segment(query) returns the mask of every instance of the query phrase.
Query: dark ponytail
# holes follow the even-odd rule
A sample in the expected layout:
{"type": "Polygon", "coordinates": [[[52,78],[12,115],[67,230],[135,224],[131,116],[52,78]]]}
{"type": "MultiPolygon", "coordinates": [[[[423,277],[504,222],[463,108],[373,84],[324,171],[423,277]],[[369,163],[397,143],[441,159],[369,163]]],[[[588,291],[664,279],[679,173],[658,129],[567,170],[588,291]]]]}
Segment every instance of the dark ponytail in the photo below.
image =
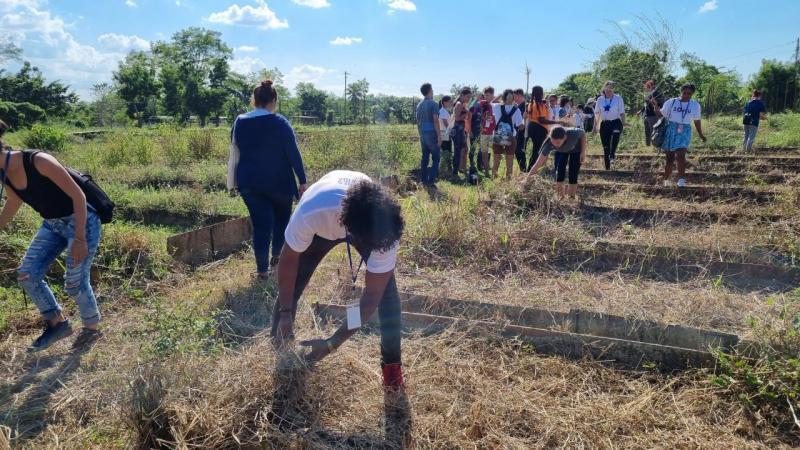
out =
{"type": "Polygon", "coordinates": [[[439,105],[440,109],[444,107],[444,103],[449,101],[453,98],[452,97],[448,95],[444,95],[439,102],[439,105]]]}
{"type": "Polygon", "coordinates": [[[260,83],[260,85],[255,88],[253,92],[253,107],[264,107],[277,99],[278,95],[276,89],[274,88],[272,80],[265,80],[260,83]]]}

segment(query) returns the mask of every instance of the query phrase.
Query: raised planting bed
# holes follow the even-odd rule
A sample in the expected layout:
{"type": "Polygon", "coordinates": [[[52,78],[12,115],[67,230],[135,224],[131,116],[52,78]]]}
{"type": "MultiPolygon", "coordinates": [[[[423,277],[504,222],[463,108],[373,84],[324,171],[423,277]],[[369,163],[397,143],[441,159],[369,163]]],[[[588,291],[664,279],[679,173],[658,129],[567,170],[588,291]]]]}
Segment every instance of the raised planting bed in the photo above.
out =
{"type": "Polygon", "coordinates": [[[148,225],[164,226],[182,228],[189,228],[208,225],[222,222],[236,218],[235,216],[220,214],[205,214],[197,212],[171,211],[160,209],[142,208],[123,207],[115,209],[115,217],[131,222],[136,222],[148,225]]]}
{"type": "MultiPolygon", "coordinates": [[[[690,152],[687,157],[689,167],[699,171],[715,172],[719,171],[730,172],[739,172],[748,171],[760,173],[769,173],[774,170],[790,173],[797,173],[800,169],[800,156],[732,156],[710,155],[698,155],[690,152]]],[[[664,165],[665,159],[664,154],[618,154],[613,168],[618,169],[622,167],[637,170],[656,170],[664,165]]],[[[598,169],[602,166],[603,156],[598,154],[586,155],[592,165],[598,169]]]]}
{"type": "Polygon", "coordinates": [[[776,222],[788,218],[786,216],[771,214],[743,213],[720,213],[709,210],[699,211],[686,211],[649,208],[629,208],[594,205],[582,203],[580,209],[582,216],[588,220],[597,221],[624,221],[636,225],[649,225],[663,221],[671,221],[688,224],[734,223],[751,222],[761,222],[765,223],[776,222]]]}
{"type": "Polygon", "coordinates": [[[248,241],[252,240],[252,225],[249,217],[232,219],[187,232],[168,237],[167,244],[168,251],[174,259],[191,266],[195,266],[211,262],[229,255],[244,248],[248,241]]]}
{"type": "Polygon", "coordinates": [[[716,251],[712,252],[694,249],[602,242],[592,243],[591,248],[583,248],[553,253],[554,264],[570,271],[613,272],[618,271],[629,275],[661,281],[678,283],[701,277],[711,280],[718,284],[745,291],[763,291],[780,292],[793,289],[800,284],[800,268],[759,263],[757,259],[742,253],[732,252],[722,255],[716,251]]]}
{"type": "Polygon", "coordinates": [[[656,197],[678,198],[701,202],[712,200],[745,200],[758,204],[765,204],[774,201],[777,192],[766,190],[760,190],[747,187],[695,186],[690,185],[682,188],[651,185],[643,185],[619,183],[582,183],[579,188],[585,193],[600,194],[617,192],[627,189],[632,189],[656,197]]]}
{"type": "MultiPolygon", "coordinates": [[[[735,345],[738,340],[737,336],[683,327],[670,329],[666,326],[648,323],[639,325],[641,332],[635,332],[636,325],[628,322],[623,318],[604,316],[584,311],[576,311],[568,313],[530,309],[526,311],[482,303],[468,306],[463,302],[442,299],[439,303],[452,304],[453,308],[432,306],[432,301],[405,294],[402,316],[403,327],[407,330],[418,330],[427,335],[441,332],[449,328],[461,329],[476,337],[494,339],[514,339],[533,345],[536,351],[576,359],[589,357],[602,362],[628,369],[641,369],[645,366],[658,368],[663,371],[681,370],[692,367],[711,367],[714,362],[713,355],[708,351],[711,346],[721,346],[725,348],[735,345]],[[652,340],[677,341],[703,347],[699,349],[667,345],[635,339],[640,336],[652,340]]],[[[346,305],[315,304],[315,312],[322,317],[340,321],[346,318],[346,305]]],[[[377,314],[368,322],[369,329],[374,329],[378,324],[377,314]]]]}
{"type": "MultiPolygon", "coordinates": [[[[730,173],[698,172],[688,172],[687,179],[690,183],[707,184],[726,184],[741,185],[746,183],[761,184],[775,184],[784,182],[787,177],[783,174],[766,174],[750,172],[730,173]]],[[[657,184],[663,180],[663,172],[657,171],[613,170],[608,171],[599,169],[582,169],[580,172],[582,176],[596,177],[605,180],[613,181],[634,182],[648,184],[657,184]]]]}

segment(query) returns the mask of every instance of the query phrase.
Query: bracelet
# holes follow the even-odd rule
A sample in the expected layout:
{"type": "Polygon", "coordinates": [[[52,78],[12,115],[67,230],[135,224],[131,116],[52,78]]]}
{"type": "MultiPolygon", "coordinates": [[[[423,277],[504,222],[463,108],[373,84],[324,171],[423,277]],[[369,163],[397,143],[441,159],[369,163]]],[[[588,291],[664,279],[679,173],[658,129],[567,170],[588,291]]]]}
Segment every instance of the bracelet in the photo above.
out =
{"type": "Polygon", "coordinates": [[[334,352],[336,349],[336,348],[331,342],[329,338],[327,341],[326,339],[326,345],[329,354],[334,352]]]}

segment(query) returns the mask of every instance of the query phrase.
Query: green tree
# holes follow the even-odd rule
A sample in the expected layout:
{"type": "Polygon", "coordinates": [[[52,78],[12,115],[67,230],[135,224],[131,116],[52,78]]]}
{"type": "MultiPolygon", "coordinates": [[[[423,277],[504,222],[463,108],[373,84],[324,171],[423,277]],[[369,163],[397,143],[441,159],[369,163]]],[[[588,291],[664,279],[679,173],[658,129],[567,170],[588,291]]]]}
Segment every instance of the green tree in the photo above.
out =
{"type": "Polygon", "coordinates": [[[29,103],[35,105],[44,110],[49,117],[63,117],[68,113],[73,105],[77,103],[78,99],[77,95],[69,90],[69,86],[57,81],[47,83],[38,68],[26,61],[15,75],[0,69],[0,100],[7,102],[20,103],[29,103]]]}
{"type": "Polygon", "coordinates": [[[126,111],[126,106],[125,101],[119,97],[114,87],[108,83],[99,83],[92,86],[92,96],[94,99],[90,106],[91,110],[91,125],[105,127],[114,125],[117,121],[120,111],[126,111]]]}
{"type": "Polygon", "coordinates": [[[739,95],[741,91],[741,84],[738,74],[732,71],[723,71],[693,54],[685,53],[681,55],[681,67],[687,72],[680,82],[687,82],[695,84],[696,88],[695,99],[702,104],[704,114],[712,115],[717,113],[737,111],[741,106],[739,95]]]}
{"type": "Polygon", "coordinates": [[[141,51],[135,51],[128,54],[125,61],[120,62],[118,69],[114,74],[113,78],[118,87],[118,95],[127,103],[127,113],[129,117],[136,120],[141,127],[148,107],[158,97],[160,88],[157,78],[155,60],[148,54],[141,51]]]}
{"type": "Polygon", "coordinates": [[[202,127],[210,116],[219,116],[229,94],[224,84],[230,72],[228,63],[232,56],[232,51],[221,39],[221,33],[197,27],[193,27],[174,33],[170,42],[159,41],[152,46],[153,52],[162,67],[162,75],[167,64],[174,64],[177,74],[171,69],[167,69],[166,79],[168,83],[162,103],[169,112],[175,114],[177,104],[176,99],[180,97],[181,115],[196,114],[202,127]]]}
{"type": "Polygon", "coordinates": [[[346,91],[348,98],[348,105],[351,116],[354,121],[362,120],[366,120],[366,100],[369,90],[369,83],[366,79],[362,79],[349,84],[346,91]]]}
{"type": "Polygon", "coordinates": [[[327,110],[327,93],[318,89],[311,83],[301,82],[296,85],[295,89],[299,102],[299,108],[302,115],[308,115],[317,117],[321,121],[325,119],[325,114],[327,110]]]}
{"type": "Polygon", "coordinates": [[[662,93],[669,95],[672,88],[671,83],[675,81],[668,72],[667,65],[669,58],[668,52],[663,49],[659,51],[645,51],[634,48],[627,44],[615,44],[606,49],[593,65],[593,73],[600,83],[610,80],[615,81],[615,91],[623,97],[630,112],[638,111],[644,103],[643,82],[649,79],[653,80],[662,93]]]}
{"type": "Polygon", "coordinates": [[[584,102],[591,97],[597,97],[603,83],[596,77],[594,73],[588,71],[571,74],[560,83],[557,89],[558,94],[568,95],[576,105],[584,102]]]}
{"type": "Polygon", "coordinates": [[[796,98],[798,90],[798,82],[796,69],[794,63],[786,63],[775,60],[763,60],[758,72],[753,77],[749,83],[749,89],[759,89],[763,91],[763,99],[767,107],[770,112],[782,112],[793,108],[800,99],[796,98]]]}
{"type": "Polygon", "coordinates": [[[7,40],[2,40],[0,43],[0,64],[4,64],[9,61],[20,61],[22,57],[22,49],[12,42],[7,40]]]}

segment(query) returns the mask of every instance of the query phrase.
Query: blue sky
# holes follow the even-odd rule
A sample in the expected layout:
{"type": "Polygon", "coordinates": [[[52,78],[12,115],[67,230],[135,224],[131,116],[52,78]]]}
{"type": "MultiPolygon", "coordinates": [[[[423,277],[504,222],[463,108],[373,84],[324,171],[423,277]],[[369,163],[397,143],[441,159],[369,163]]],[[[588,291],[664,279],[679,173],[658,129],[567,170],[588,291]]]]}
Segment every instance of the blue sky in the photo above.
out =
{"type": "Polygon", "coordinates": [[[355,78],[368,78],[372,92],[414,95],[422,81],[431,81],[437,91],[448,90],[451,83],[492,84],[497,88],[525,87],[524,66],[526,59],[532,70],[531,83],[553,88],[568,74],[584,69],[623,31],[630,33],[641,26],[638,17],[662,18],[678,32],[679,50],[693,52],[712,63],[736,69],[745,79],[757,69],[762,58],[790,59],[799,33],[800,0],[770,0],[764,9],[751,0],[573,0],[569,2],[530,0],[89,0],[0,0],[0,39],[11,39],[23,48],[24,56],[42,69],[48,78],[64,80],[86,99],[93,83],[109,81],[118,61],[131,49],[146,48],[151,41],[167,39],[175,32],[188,26],[200,26],[220,31],[225,41],[235,50],[234,70],[246,72],[264,67],[277,67],[284,73],[289,87],[300,81],[311,81],[323,89],[341,93],[345,69],[355,78]]]}

